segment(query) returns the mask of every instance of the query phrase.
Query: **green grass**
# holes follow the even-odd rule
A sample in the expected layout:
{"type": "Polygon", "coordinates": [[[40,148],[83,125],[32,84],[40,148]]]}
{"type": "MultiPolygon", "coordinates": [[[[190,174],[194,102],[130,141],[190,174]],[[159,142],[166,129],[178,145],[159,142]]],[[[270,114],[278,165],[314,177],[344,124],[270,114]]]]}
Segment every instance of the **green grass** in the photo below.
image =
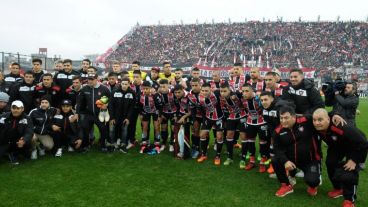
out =
{"type": "MultiPolygon", "coordinates": [[[[255,171],[247,172],[238,169],[238,157],[232,166],[214,166],[211,159],[203,164],[198,164],[193,160],[177,160],[166,151],[156,156],[142,155],[135,150],[127,154],[116,153],[106,154],[94,150],[85,154],[65,153],[62,158],[55,158],[49,155],[36,161],[24,161],[18,166],[12,166],[2,159],[0,163],[0,206],[137,206],[272,206],[329,206],[341,206],[342,198],[332,200],[327,198],[327,191],[331,189],[331,185],[327,177],[325,167],[323,173],[323,183],[316,197],[309,197],[306,192],[306,186],[300,178],[294,192],[283,199],[273,196],[279,185],[276,179],[271,179],[265,174],[260,174],[255,171]]],[[[359,198],[357,202],[357,206],[368,206],[368,182],[367,169],[360,174],[359,198]]],[[[361,100],[360,109],[362,114],[358,116],[358,126],[368,134],[368,100],[361,100]]],[[[212,153],[209,158],[214,158],[212,153]]]]}

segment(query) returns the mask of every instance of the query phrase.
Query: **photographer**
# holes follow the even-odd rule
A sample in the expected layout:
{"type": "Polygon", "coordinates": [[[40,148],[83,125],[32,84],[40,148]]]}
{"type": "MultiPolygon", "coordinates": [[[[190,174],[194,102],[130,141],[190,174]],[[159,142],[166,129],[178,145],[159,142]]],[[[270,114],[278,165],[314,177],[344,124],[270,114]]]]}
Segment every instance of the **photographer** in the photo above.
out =
{"type": "MultiPolygon", "coordinates": [[[[359,102],[359,97],[356,92],[357,92],[357,84],[354,82],[348,82],[343,84],[346,86],[341,88],[343,89],[341,90],[335,90],[334,94],[333,105],[333,109],[331,113],[334,115],[336,114],[341,116],[342,118],[346,120],[348,124],[352,126],[356,126],[355,117],[356,112],[359,102]]],[[[335,85],[338,83],[336,81],[335,85]]],[[[339,89],[339,87],[336,88],[339,89]]]]}

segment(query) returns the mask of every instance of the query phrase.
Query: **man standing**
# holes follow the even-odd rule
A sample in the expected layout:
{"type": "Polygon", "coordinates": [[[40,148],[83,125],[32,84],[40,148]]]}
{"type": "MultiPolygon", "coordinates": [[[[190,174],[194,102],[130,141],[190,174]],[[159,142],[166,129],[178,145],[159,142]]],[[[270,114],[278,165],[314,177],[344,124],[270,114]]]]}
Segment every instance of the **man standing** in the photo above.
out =
{"type": "Polygon", "coordinates": [[[40,103],[40,98],[44,96],[44,95],[48,95],[51,96],[51,103],[50,101],[51,106],[56,107],[60,104],[60,92],[61,94],[60,88],[59,86],[54,84],[53,81],[52,74],[48,73],[47,73],[43,75],[42,80],[42,84],[36,86],[35,91],[36,105],[39,105],[40,103]]]}
{"type": "Polygon", "coordinates": [[[98,81],[98,76],[95,74],[88,74],[88,85],[84,86],[81,91],[79,95],[77,100],[76,111],[76,115],[79,119],[81,130],[81,136],[79,136],[83,138],[82,147],[89,147],[90,142],[89,137],[90,132],[94,124],[96,124],[100,132],[100,143],[101,151],[105,152],[108,150],[113,150],[111,146],[112,142],[109,138],[108,127],[108,122],[101,122],[98,117],[100,110],[96,105],[96,101],[103,97],[103,96],[110,97],[109,89],[102,85],[98,81]],[[106,146],[106,140],[110,145],[109,149],[106,146]]]}
{"type": "Polygon", "coordinates": [[[175,80],[175,73],[172,73],[171,70],[171,66],[170,62],[164,62],[163,65],[163,73],[161,73],[160,72],[159,77],[162,81],[162,79],[167,79],[170,83],[175,80]]]}
{"type": "Polygon", "coordinates": [[[63,62],[64,69],[55,75],[54,80],[55,84],[59,86],[60,88],[60,95],[62,100],[67,98],[66,95],[66,89],[72,85],[72,78],[80,73],[72,69],[72,60],[68,59],[65,59],[63,62]]]}
{"type": "Polygon", "coordinates": [[[15,62],[11,64],[10,73],[4,76],[4,81],[12,85],[16,84],[14,83],[19,83],[23,82],[23,79],[20,74],[20,64],[15,62]]]}
{"type": "Polygon", "coordinates": [[[35,84],[37,84],[41,82],[42,80],[42,76],[44,73],[42,69],[42,60],[37,58],[35,59],[33,59],[32,62],[33,66],[32,71],[34,74],[34,80],[35,84]]]}
{"type": "Polygon", "coordinates": [[[84,59],[82,62],[82,67],[79,71],[82,83],[85,84],[83,83],[87,83],[88,71],[88,69],[91,65],[91,61],[88,59],[84,59]]]}
{"type": "Polygon", "coordinates": [[[36,107],[35,90],[36,87],[34,83],[34,73],[31,71],[27,71],[24,75],[24,82],[19,84],[12,88],[10,92],[10,98],[11,102],[17,100],[19,100],[23,102],[24,106],[24,112],[28,114],[30,111],[36,107]]]}
{"type": "Polygon", "coordinates": [[[329,178],[334,188],[332,191],[328,192],[328,196],[331,198],[336,198],[342,196],[344,197],[343,207],[353,207],[356,199],[356,194],[359,177],[359,172],[360,170],[359,163],[364,163],[367,155],[368,143],[365,134],[357,128],[351,125],[337,126],[333,124],[325,109],[317,109],[313,114],[313,122],[314,126],[318,132],[320,137],[328,146],[326,161],[327,170],[329,178]]]}

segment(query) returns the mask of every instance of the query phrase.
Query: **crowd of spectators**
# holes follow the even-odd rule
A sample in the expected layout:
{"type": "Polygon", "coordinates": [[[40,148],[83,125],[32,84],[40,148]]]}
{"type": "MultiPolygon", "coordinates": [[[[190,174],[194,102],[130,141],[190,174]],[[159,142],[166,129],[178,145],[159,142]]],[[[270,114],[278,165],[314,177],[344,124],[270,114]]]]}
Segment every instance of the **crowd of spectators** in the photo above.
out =
{"type": "Polygon", "coordinates": [[[226,23],[204,24],[136,26],[127,37],[107,59],[107,61],[116,60],[124,62],[131,62],[138,59],[144,64],[159,64],[166,60],[171,60],[174,64],[191,66],[200,60],[205,61],[210,65],[225,66],[232,65],[235,59],[239,61],[261,60],[264,65],[280,67],[298,67],[298,62],[305,67],[315,68],[338,67],[347,62],[357,65],[367,65],[368,55],[368,23],[363,22],[267,22],[252,21],[244,23],[226,23]]]}

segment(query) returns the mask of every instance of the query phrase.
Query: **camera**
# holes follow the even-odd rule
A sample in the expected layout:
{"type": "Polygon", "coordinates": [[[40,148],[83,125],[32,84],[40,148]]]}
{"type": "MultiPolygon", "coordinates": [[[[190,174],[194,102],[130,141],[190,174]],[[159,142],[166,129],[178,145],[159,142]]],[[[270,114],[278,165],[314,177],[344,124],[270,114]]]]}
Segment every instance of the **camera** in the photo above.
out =
{"type": "Polygon", "coordinates": [[[343,95],[346,84],[346,82],[345,81],[341,79],[338,79],[332,82],[327,82],[322,84],[322,92],[324,93],[325,97],[325,105],[328,106],[333,106],[334,104],[334,100],[335,92],[337,91],[341,94],[343,95]]]}

